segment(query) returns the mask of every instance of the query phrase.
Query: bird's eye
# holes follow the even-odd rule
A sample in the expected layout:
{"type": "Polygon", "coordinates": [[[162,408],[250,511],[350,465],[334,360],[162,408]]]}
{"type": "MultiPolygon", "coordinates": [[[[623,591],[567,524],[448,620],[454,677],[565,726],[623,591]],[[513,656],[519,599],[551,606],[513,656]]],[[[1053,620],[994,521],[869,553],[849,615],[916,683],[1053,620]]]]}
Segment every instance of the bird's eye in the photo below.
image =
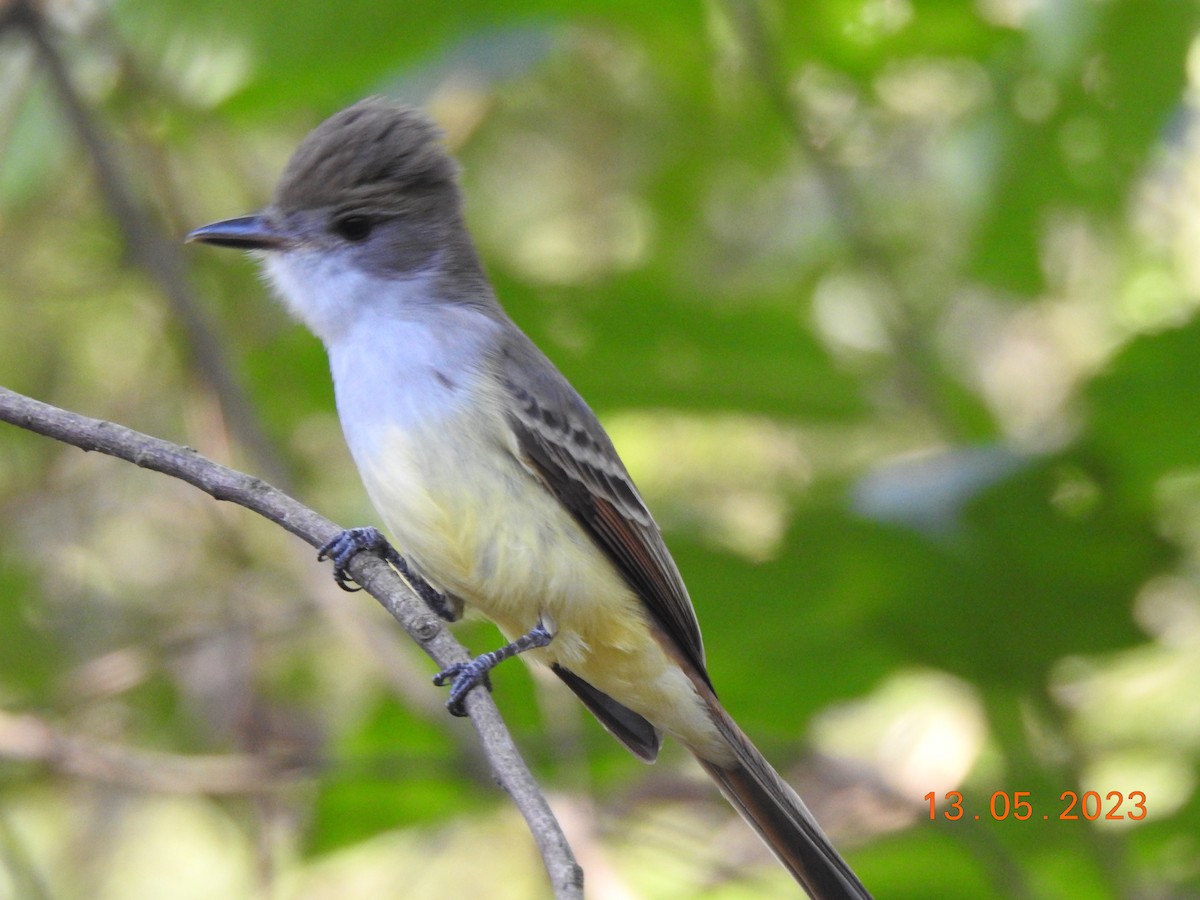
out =
{"type": "Polygon", "coordinates": [[[353,214],[336,218],[332,225],[332,230],[341,237],[352,242],[359,242],[365,240],[371,233],[374,223],[369,217],[364,215],[353,214]]]}

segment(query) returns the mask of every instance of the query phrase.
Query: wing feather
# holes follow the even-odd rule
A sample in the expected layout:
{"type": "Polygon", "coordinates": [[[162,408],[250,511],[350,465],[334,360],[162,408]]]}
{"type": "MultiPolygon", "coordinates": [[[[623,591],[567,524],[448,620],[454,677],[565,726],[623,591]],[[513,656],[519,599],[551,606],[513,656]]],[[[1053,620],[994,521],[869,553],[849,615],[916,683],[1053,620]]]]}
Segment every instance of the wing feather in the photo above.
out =
{"type": "Polygon", "coordinates": [[[662,535],[603,428],[579,395],[523,334],[501,353],[501,379],[508,393],[509,422],[523,460],[593,538],[647,608],[654,620],[707,682],[702,641],[698,622],[681,576],[663,540],[662,535]]]}

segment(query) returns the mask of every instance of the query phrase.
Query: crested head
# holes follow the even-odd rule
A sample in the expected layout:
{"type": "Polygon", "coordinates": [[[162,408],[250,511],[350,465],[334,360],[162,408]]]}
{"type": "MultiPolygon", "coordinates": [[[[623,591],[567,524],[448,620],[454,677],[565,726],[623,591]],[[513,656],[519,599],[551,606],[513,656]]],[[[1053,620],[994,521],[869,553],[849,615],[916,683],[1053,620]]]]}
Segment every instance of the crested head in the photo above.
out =
{"type": "Polygon", "coordinates": [[[357,323],[394,319],[421,308],[468,306],[495,317],[499,310],[465,226],[457,180],[457,166],[441,142],[441,131],[420,111],[371,97],[331,116],[308,135],[290,158],[271,204],[259,214],[218,222],[194,231],[189,239],[261,252],[268,277],[284,301],[327,345],[339,340],[357,323]]]}
{"type": "Polygon", "coordinates": [[[329,117],[309,134],[292,155],[278,185],[272,205],[280,211],[310,210],[331,207],[386,210],[406,195],[454,190],[458,168],[442,144],[442,131],[421,111],[372,96],[329,117]]]}

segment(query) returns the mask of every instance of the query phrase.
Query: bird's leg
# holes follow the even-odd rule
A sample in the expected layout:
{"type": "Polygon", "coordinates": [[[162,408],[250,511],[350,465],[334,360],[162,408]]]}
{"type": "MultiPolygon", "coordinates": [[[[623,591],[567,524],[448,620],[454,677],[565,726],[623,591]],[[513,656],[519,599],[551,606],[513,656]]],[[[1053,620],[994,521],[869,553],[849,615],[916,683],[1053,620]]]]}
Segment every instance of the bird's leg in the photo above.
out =
{"type": "Polygon", "coordinates": [[[484,683],[490,689],[487,673],[501,662],[528,650],[547,646],[553,638],[553,632],[540,620],[530,631],[496,650],[480,655],[465,663],[457,663],[434,676],[433,683],[439,687],[453,680],[446,707],[455,716],[466,716],[464,705],[466,696],[472,688],[484,683]]]}
{"type": "Polygon", "coordinates": [[[406,561],[390,544],[376,528],[370,526],[346,529],[319,550],[318,561],[331,560],[334,566],[334,578],[339,587],[347,591],[356,591],[362,589],[355,585],[346,568],[350,560],[359,552],[366,551],[377,553],[397,570],[428,606],[442,619],[453,622],[461,616],[461,604],[455,602],[454,598],[435,589],[423,577],[412,571],[406,561]]]}

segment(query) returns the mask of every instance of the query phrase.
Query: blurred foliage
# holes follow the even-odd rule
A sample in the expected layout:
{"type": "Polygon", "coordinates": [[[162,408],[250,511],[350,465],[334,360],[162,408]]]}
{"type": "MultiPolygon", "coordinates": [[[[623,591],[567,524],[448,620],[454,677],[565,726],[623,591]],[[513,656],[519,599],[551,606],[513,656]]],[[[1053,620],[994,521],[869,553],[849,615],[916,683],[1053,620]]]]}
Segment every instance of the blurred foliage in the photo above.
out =
{"type": "MultiPolygon", "coordinates": [[[[1200,422],[1198,7],[1192,0],[769,0],[407,3],[114,0],[112,4],[38,3],[83,113],[111,145],[121,189],[189,269],[190,322],[116,225],[73,113],[26,29],[1,10],[0,55],[0,384],[187,444],[221,461],[280,478],[297,497],[348,525],[374,521],[341,443],[321,347],[270,302],[247,260],[175,244],[188,228],[263,205],[291,148],[318,119],[370,92],[426,105],[462,161],[470,222],[505,306],[600,412],[667,533],[701,616],[714,680],[733,714],[798,785],[878,897],[1180,897],[1200,894],[1200,692],[1200,422]],[[1058,821],[1066,791],[1146,792],[1146,821],[1058,821]],[[1035,819],[993,821],[989,797],[1031,790],[1035,819]],[[965,820],[930,822],[925,794],[963,793],[965,820]],[[226,357],[202,352],[207,330],[226,357]],[[238,390],[213,389],[224,371],[238,390]]],[[[444,715],[426,665],[367,598],[341,595],[304,547],[260,521],[156,476],[5,428],[0,444],[0,897],[537,896],[545,890],[531,842],[480,766],[467,726],[444,715]],[[82,759],[258,759],[279,777],[260,792],[219,790],[198,774],[175,793],[154,793],[129,769],[82,772],[67,753],[28,758],[31,721],[73,737],[82,759]]],[[[513,665],[496,673],[496,698],[563,815],[596,897],[791,897],[793,887],[676,749],[650,770],[633,761],[556,686],[513,665]]],[[[488,626],[467,624],[463,639],[481,651],[498,639],[488,626]]]]}

